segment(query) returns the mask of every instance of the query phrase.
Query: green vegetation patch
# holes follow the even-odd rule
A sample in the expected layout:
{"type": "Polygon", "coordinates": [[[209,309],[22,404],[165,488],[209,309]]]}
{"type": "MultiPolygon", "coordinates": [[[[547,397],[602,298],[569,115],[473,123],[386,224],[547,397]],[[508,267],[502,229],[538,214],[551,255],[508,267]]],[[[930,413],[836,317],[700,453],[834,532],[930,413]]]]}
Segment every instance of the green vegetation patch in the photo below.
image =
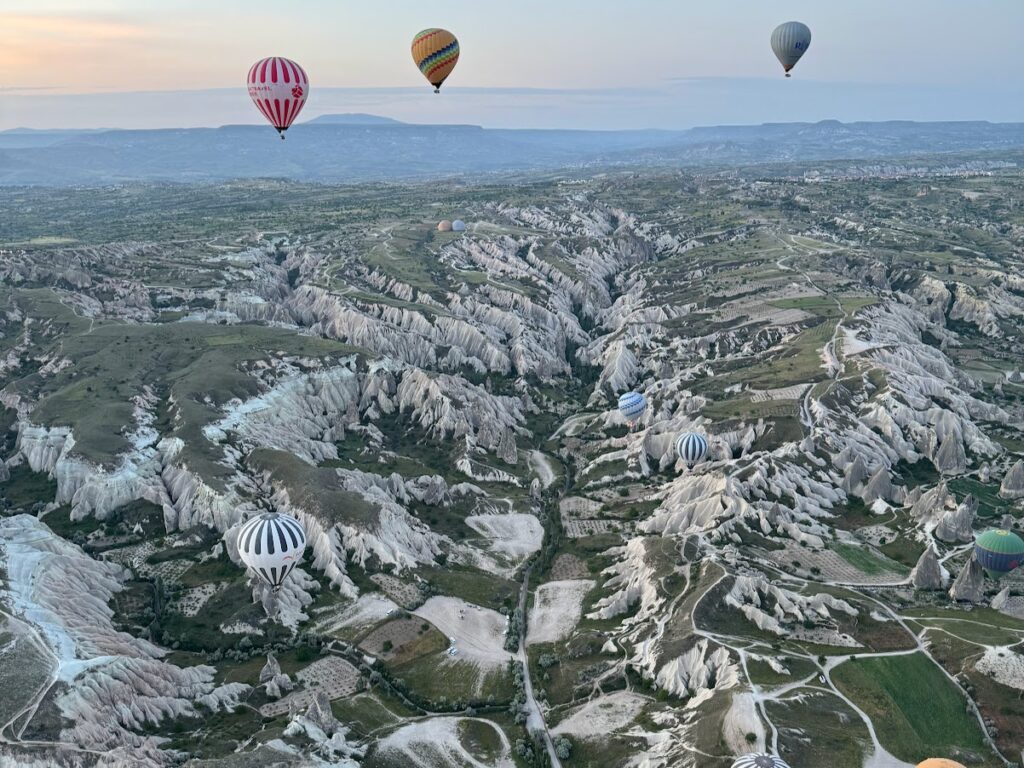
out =
{"type": "Polygon", "coordinates": [[[901,566],[877,555],[866,548],[838,542],[833,544],[831,548],[835,551],[845,560],[866,575],[877,575],[889,573],[901,573],[906,570],[901,566]]]}
{"type": "MultiPolygon", "coordinates": [[[[1024,751],[1024,708],[1021,704],[1020,690],[1003,684],[978,671],[974,666],[981,653],[981,649],[942,633],[930,633],[931,653],[951,674],[959,674],[966,678],[971,688],[971,695],[985,720],[995,724],[995,741],[1001,752],[1007,755],[1016,755],[1024,751]]],[[[1020,654],[1023,649],[1019,646],[1013,650],[1020,654]]]]}
{"type": "Polygon", "coordinates": [[[978,517],[989,518],[1004,515],[1010,506],[998,496],[999,488],[998,483],[983,483],[973,478],[955,478],[948,483],[949,489],[956,494],[958,499],[972,493],[978,501],[978,517]]]}
{"type": "Polygon", "coordinates": [[[496,764],[502,753],[503,747],[500,732],[496,726],[482,720],[463,719],[458,722],[458,734],[460,742],[466,750],[478,760],[486,764],[496,764]]]}
{"type": "Polygon", "coordinates": [[[0,483],[0,507],[5,515],[30,512],[37,503],[42,505],[55,499],[57,488],[56,481],[43,472],[36,473],[31,470],[27,463],[23,462],[10,469],[10,477],[6,482],[0,483]]]}
{"type": "Polygon", "coordinates": [[[401,717],[394,712],[383,702],[376,691],[371,693],[360,693],[348,698],[332,700],[332,710],[336,718],[350,728],[355,738],[366,738],[376,731],[397,724],[401,717]]]}
{"type": "Polygon", "coordinates": [[[964,697],[933,662],[920,652],[906,655],[853,659],[837,667],[831,676],[839,689],[869,715],[874,724],[880,741],[885,748],[898,758],[915,764],[926,757],[936,754],[953,754],[960,749],[981,753],[985,752],[984,740],[978,724],[967,711],[964,697]]]}
{"type": "Polygon", "coordinates": [[[519,585],[514,581],[463,566],[428,567],[419,569],[419,575],[429,583],[431,594],[458,596],[467,602],[496,610],[504,607],[510,610],[514,608],[518,597],[519,585]]]}
{"type": "Polygon", "coordinates": [[[766,661],[758,660],[747,660],[747,670],[750,681],[755,685],[766,686],[779,686],[789,684],[799,680],[806,679],[818,673],[818,667],[809,660],[796,657],[782,656],[777,659],[791,674],[785,675],[775,671],[766,661]]]}
{"type": "Polygon", "coordinates": [[[796,766],[828,766],[832,768],[862,768],[866,756],[870,749],[869,735],[859,716],[838,697],[816,690],[798,688],[787,698],[780,701],[769,701],[765,703],[767,715],[779,730],[779,752],[789,764],[796,766]]]}

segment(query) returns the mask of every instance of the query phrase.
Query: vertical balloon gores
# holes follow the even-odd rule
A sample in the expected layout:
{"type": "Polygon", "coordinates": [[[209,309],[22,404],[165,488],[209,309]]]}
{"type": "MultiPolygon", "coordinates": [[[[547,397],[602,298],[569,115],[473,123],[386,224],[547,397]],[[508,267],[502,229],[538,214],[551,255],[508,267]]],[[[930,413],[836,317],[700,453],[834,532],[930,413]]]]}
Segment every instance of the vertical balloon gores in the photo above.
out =
{"type": "Polygon", "coordinates": [[[423,75],[434,88],[436,93],[440,93],[440,87],[454,70],[460,56],[460,47],[457,38],[448,30],[437,28],[430,28],[420,32],[415,36],[411,47],[413,59],[423,75]]]}
{"type": "Polygon", "coordinates": [[[275,513],[265,513],[257,516],[247,521],[240,530],[237,542],[239,557],[249,569],[276,592],[280,589],[285,579],[301,558],[306,544],[306,533],[298,520],[287,515],[275,513]]]}
{"type": "Polygon", "coordinates": [[[258,109],[284,139],[284,133],[291,125],[301,111],[308,97],[309,91],[309,80],[303,68],[295,62],[282,57],[268,57],[257,62],[250,68],[247,78],[247,84],[249,95],[258,109]]]}
{"type": "Polygon", "coordinates": [[[811,40],[811,30],[801,22],[791,21],[779,25],[773,32],[771,36],[771,46],[777,58],[783,66],[786,76],[790,78],[790,72],[809,48],[811,40]]]}

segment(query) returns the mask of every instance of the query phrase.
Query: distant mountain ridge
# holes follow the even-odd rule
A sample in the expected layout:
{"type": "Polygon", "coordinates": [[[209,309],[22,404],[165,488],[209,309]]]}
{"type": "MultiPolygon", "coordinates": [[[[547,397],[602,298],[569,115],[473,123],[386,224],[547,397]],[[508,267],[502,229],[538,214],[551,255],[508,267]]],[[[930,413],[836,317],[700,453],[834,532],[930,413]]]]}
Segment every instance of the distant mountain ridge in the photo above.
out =
{"type": "Polygon", "coordinates": [[[386,117],[363,113],[343,113],[339,114],[328,114],[319,116],[302,124],[311,125],[329,124],[338,125],[403,125],[408,124],[395,119],[386,117]]]}
{"type": "Polygon", "coordinates": [[[867,159],[959,151],[1024,150],[1024,123],[955,122],[803,123],[703,127],[678,131],[650,130],[615,131],[486,129],[479,126],[409,124],[369,114],[324,115],[290,129],[285,142],[278,141],[270,127],[233,125],[217,128],[91,131],[0,131],[0,185],[92,185],[153,181],[186,182],[268,177],[334,183],[397,179],[420,179],[516,171],[549,170],[602,166],[655,165],[690,167],[845,159],[867,159]]]}

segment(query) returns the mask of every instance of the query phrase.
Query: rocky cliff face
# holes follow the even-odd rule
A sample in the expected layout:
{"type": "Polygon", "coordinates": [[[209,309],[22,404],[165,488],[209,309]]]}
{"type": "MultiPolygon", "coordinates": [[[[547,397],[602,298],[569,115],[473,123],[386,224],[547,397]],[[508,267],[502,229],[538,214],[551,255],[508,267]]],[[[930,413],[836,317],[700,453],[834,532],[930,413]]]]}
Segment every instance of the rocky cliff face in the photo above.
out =
{"type": "Polygon", "coordinates": [[[232,710],[249,687],[238,683],[216,686],[213,666],[180,667],[163,661],[166,651],[149,642],[112,628],[110,601],[129,575],[121,566],[94,560],[74,545],[53,534],[45,524],[24,514],[0,521],[0,562],[7,576],[0,595],[6,609],[33,625],[52,655],[52,687],[59,712],[69,725],[60,731],[60,741],[111,754],[125,760],[143,759],[157,765],[166,762],[157,737],[140,732],[174,718],[198,716],[200,703],[209,710],[232,710]]]}
{"type": "Polygon", "coordinates": [[[709,645],[707,639],[700,639],[691,649],[684,654],[669,661],[658,669],[654,677],[657,686],[672,695],[688,699],[687,708],[695,708],[713,696],[716,692],[734,687],[739,683],[739,669],[731,660],[727,649],[720,647],[709,653],[709,645]]]}
{"type": "MultiPolygon", "coordinates": [[[[1024,284],[1004,264],[967,248],[930,252],[921,233],[936,211],[919,211],[912,240],[902,219],[889,228],[869,222],[882,208],[850,212],[850,202],[788,180],[747,181],[730,173],[698,179],[680,173],[651,184],[626,175],[556,182],[502,204],[475,187],[466,206],[481,223],[460,236],[429,233],[407,210],[351,222],[341,215],[289,230],[151,245],[134,243],[0,255],[0,371],[6,379],[0,399],[17,425],[16,445],[1,458],[0,482],[22,484],[28,471],[47,474],[57,487],[43,507],[85,530],[92,517],[114,528],[143,501],[158,505],[168,537],[157,561],[179,544],[203,573],[230,570],[209,530],[235,564],[241,519],[269,509],[293,514],[307,530],[308,556],[277,594],[237,572],[188,596],[217,601],[229,587],[244,595],[245,621],[219,627],[256,643],[334,621],[335,603],[378,588],[382,571],[418,594],[418,571],[446,566],[511,578],[551,533],[604,568],[587,603],[588,617],[608,623],[594,691],[631,670],[681,703],[649,714],[664,728],[646,734],[646,720],[621,726],[649,743],[637,764],[689,766],[699,752],[695,706],[746,683],[741,656],[721,645],[738,625],[806,644],[859,645],[852,628],[887,618],[854,596],[844,601],[818,584],[907,584],[902,569],[881,556],[894,536],[914,537],[926,547],[908,582],[921,591],[949,587],[945,568],[972,539],[983,487],[1001,477],[1003,499],[1024,498],[1024,464],[1009,457],[1021,418],[1018,379],[973,372],[1013,367],[1024,284]],[[89,457],[89,419],[68,428],[45,407],[54,397],[126,410],[125,423],[101,427],[127,447],[102,463],[89,457]],[[679,460],[674,440],[686,430],[706,434],[709,456],[692,469],[679,460]],[[614,404],[627,388],[644,392],[651,407],[629,428],[614,404]],[[153,354],[146,381],[120,400],[123,374],[153,354]],[[145,344],[103,359],[133,334],[145,334],[145,344]],[[104,365],[108,398],[88,395],[104,365]],[[560,491],[576,497],[552,520],[560,491]],[[715,596],[714,611],[694,596],[699,588],[715,596]]],[[[112,629],[108,606],[127,574],[74,548],[41,551],[14,528],[13,584],[25,592],[25,619],[44,627],[74,685],[53,694],[69,721],[67,740],[166,759],[150,732],[201,705],[227,709],[243,691],[214,684],[208,668],[168,665],[154,643],[112,629]],[[100,732],[120,700],[134,705],[112,733],[100,732]],[[82,605],[65,605],[70,590],[89,592],[82,605]]],[[[293,712],[280,753],[349,766],[359,755],[320,697],[303,713],[293,712]]],[[[139,548],[125,563],[145,570],[158,537],[145,519],[115,544],[139,548]]],[[[1008,255],[1021,232],[995,233],[959,210],[943,232],[987,232],[1008,255]]],[[[949,591],[955,600],[983,600],[985,586],[975,563],[968,563],[949,591]]],[[[259,680],[269,698],[284,695],[292,684],[271,656],[259,680]]],[[[739,728],[754,706],[747,698],[729,714],[740,741],[763,725],[739,728]]],[[[369,623],[385,622],[395,604],[378,598],[369,623]]],[[[787,663],[764,650],[763,662],[784,676],[787,663]]],[[[91,550],[110,537],[102,530],[88,533],[91,550]]],[[[795,736],[779,728],[780,749],[795,736]]]]}
{"type": "Polygon", "coordinates": [[[825,593],[820,593],[808,598],[770,583],[764,578],[745,576],[738,576],[725,599],[726,604],[737,609],[759,629],[780,635],[787,634],[787,626],[808,623],[829,623],[833,610],[856,617],[858,611],[848,603],[825,593]]]}
{"type": "Polygon", "coordinates": [[[967,561],[954,581],[949,591],[950,597],[955,601],[979,603],[984,601],[984,572],[978,562],[972,557],[967,561]]]}
{"type": "Polygon", "coordinates": [[[974,541],[973,526],[979,505],[977,500],[974,496],[969,494],[953,511],[944,511],[933,533],[937,539],[947,542],[957,542],[964,543],[974,541]]]}
{"type": "Polygon", "coordinates": [[[945,573],[933,548],[929,547],[923,552],[911,573],[911,582],[915,588],[926,590],[938,590],[943,588],[948,578],[948,573],[945,573]]]}
{"type": "Polygon", "coordinates": [[[1024,460],[1018,460],[1006,474],[1003,479],[1000,486],[999,494],[1001,498],[1013,500],[1014,499],[1024,498],[1024,460]]]}

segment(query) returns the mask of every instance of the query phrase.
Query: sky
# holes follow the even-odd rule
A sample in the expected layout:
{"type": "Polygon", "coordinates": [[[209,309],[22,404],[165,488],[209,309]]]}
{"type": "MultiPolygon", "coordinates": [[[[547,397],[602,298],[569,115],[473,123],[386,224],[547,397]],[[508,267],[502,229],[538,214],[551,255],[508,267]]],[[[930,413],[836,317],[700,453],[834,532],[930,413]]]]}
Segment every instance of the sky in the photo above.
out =
{"type": "Polygon", "coordinates": [[[0,0],[0,128],[182,127],[262,120],[247,99],[242,82],[251,62],[271,54],[297,59],[311,75],[312,92],[302,119],[330,112],[369,112],[420,122],[462,122],[497,127],[677,128],[711,124],[830,119],[955,119],[1024,120],[1024,3],[1019,0],[631,0],[627,3],[598,0],[419,0],[275,0],[0,0]],[[448,27],[460,37],[462,57],[442,96],[433,96],[412,62],[408,45],[414,33],[428,26],[448,27]],[[790,19],[802,20],[813,29],[812,48],[786,82],[767,42],[774,25],[790,19]]]}

